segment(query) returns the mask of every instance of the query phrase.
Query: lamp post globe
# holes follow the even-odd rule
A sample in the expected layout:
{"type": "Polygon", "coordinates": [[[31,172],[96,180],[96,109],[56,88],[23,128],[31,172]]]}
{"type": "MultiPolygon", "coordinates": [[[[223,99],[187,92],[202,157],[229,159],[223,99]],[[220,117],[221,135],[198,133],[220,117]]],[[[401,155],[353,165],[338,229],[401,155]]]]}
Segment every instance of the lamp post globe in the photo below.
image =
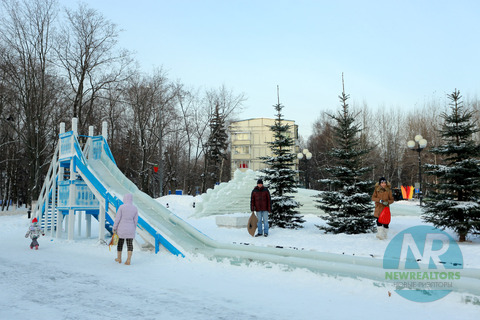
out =
{"type": "Polygon", "coordinates": [[[422,139],[417,143],[419,143],[419,147],[423,149],[425,148],[427,144],[427,140],[426,139],[422,139]]]}
{"type": "Polygon", "coordinates": [[[407,142],[407,146],[410,150],[418,152],[418,161],[419,165],[418,169],[419,181],[419,198],[420,206],[422,206],[422,200],[423,196],[422,189],[422,185],[421,164],[421,158],[420,154],[423,149],[427,146],[427,140],[425,139],[420,135],[416,135],[414,139],[407,142]]]}
{"type": "Polygon", "coordinates": [[[297,157],[299,160],[299,161],[303,160],[304,162],[305,168],[304,172],[305,182],[305,188],[307,189],[309,188],[308,171],[308,159],[309,161],[312,157],[312,153],[307,149],[303,149],[302,152],[298,153],[297,152],[297,157]]]}

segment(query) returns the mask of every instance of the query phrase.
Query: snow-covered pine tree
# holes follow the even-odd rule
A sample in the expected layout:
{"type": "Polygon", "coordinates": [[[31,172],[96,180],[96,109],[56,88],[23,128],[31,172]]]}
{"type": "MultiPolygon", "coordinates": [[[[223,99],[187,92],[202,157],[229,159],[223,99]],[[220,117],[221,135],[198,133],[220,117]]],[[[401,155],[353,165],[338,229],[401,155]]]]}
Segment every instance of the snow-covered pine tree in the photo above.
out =
{"type": "Polygon", "coordinates": [[[280,111],[285,107],[278,102],[274,107],[277,112],[275,123],[270,129],[274,135],[274,141],[268,143],[272,152],[272,157],[261,157],[260,159],[267,165],[266,169],[261,170],[265,175],[264,180],[268,181],[268,186],[271,192],[272,206],[272,212],[269,216],[269,222],[273,226],[292,229],[303,228],[302,223],[306,222],[296,209],[301,205],[292,196],[287,194],[296,193],[296,171],[292,169],[296,155],[294,151],[294,140],[290,135],[290,130],[291,126],[283,121],[283,116],[280,111]]]}
{"type": "Polygon", "coordinates": [[[424,164],[426,174],[435,176],[438,182],[429,186],[433,188],[425,200],[422,217],[425,222],[432,223],[435,227],[443,229],[450,228],[458,234],[460,241],[465,241],[469,232],[480,231],[480,147],[473,139],[473,134],[480,130],[473,121],[473,113],[463,106],[463,102],[459,91],[455,89],[448,97],[450,101],[450,114],[443,113],[444,124],[440,131],[444,144],[430,149],[431,153],[442,156],[443,164],[424,164]]]}
{"type": "Polygon", "coordinates": [[[210,122],[210,130],[211,130],[207,144],[207,153],[206,155],[207,171],[210,178],[206,180],[213,185],[217,182],[221,182],[222,174],[224,163],[227,158],[228,138],[224,120],[217,104],[214,113],[210,122]]]}
{"type": "Polygon", "coordinates": [[[349,96],[345,92],[342,75],[343,93],[339,96],[342,108],[336,115],[329,115],[334,121],[334,147],[329,153],[332,158],[336,160],[337,165],[325,169],[330,173],[331,178],[320,180],[330,187],[330,191],[325,191],[318,196],[317,207],[327,213],[326,225],[317,225],[318,228],[327,232],[353,234],[365,233],[373,231],[375,227],[375,219],[373,215],[373,205],[371,199],[375,182],[364,178],[366,173],[370,172],[371,168],[363,166],[362,158],[369,153],[370,149],[362,149],[360,137],[361,128],[355,121],[357,114],[352,114],[347,103],[349,96]]]}

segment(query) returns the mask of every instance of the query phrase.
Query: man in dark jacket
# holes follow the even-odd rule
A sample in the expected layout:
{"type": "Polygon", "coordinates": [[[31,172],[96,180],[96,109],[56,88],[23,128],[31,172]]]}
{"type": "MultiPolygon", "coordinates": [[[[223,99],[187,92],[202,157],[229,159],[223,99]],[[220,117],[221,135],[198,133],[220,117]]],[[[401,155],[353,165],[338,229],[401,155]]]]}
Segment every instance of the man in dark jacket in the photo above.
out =
{"type": "Polygon", "coordinates": [[[268,219],[268,215],[271,211],[271,199],[269,191],[266,187],[263,186],[263,182],[260,178],[257,182],[257,186],[253,190],[251,194],[251,209],[252,213],[256,211],[258,222],[257,226],[258,230],[256,237],[264,235],[266,237],[268,236],[269,226],[268,219]]]}

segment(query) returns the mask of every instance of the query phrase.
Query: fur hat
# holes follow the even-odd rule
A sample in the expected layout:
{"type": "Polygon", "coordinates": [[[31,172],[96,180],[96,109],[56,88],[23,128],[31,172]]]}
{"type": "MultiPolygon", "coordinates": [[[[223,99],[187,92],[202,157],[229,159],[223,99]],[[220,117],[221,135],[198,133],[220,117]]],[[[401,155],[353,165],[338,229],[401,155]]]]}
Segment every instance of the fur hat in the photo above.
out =
{"type": "Polygon", "coordinates": [[[387,181],[385,177],[381,177],[379,180],[379,184],[381,184],[383,182],[387,182],[387,181]]]}
{"type": "Polygon", "coordinates": [[[257,182],[257,184],[263,184],[263,180],[262,179],[258,179],[257,182]]]}

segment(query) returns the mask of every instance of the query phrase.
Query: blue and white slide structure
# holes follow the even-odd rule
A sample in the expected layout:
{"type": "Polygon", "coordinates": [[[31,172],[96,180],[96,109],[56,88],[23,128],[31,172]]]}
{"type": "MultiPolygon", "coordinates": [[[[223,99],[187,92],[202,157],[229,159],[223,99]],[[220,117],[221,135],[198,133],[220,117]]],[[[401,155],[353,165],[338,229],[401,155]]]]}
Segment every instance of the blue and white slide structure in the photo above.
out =
{"type": "MultiPolygon", "coordinates": [[[[113,223],[116,210],[122,203],[121,199],[125,193],[133,193],[133,201],[139,210],[138,234],[145,241],[155,247],[155,254],[160,250],[182,257],[201,255],[213,260],[228,260],[233,264],[264,263],[275,263],[283,266],[287,269],[304,268],[315,272],[338,276],[366,278],[385,283],[384,259],[337,254],[308,250],[298,250],[289,248],[269,247],[242,244],[224,243],[212,239],[176,215],[136,187],[118,168],[108,146],[106,139],[106,128],[101,136],[93,136],[93,127],[82,150],[78,142],[74,123],[73,131],[61,133],[58,146],[38,202],[35,214],[46,230],[61,235],[63,217],[68,219],[65,223],[69,239],[73,239],[74,221],[75,212],[82,211],[98,219],[100,224],[106,226],[99,228],[99,239],[105,239],[105,230],[109,229],[113,223]]],[[[455,290],[480,295],[480,269],[462,269],[462,278],[455,281],[455,290]]]]}

